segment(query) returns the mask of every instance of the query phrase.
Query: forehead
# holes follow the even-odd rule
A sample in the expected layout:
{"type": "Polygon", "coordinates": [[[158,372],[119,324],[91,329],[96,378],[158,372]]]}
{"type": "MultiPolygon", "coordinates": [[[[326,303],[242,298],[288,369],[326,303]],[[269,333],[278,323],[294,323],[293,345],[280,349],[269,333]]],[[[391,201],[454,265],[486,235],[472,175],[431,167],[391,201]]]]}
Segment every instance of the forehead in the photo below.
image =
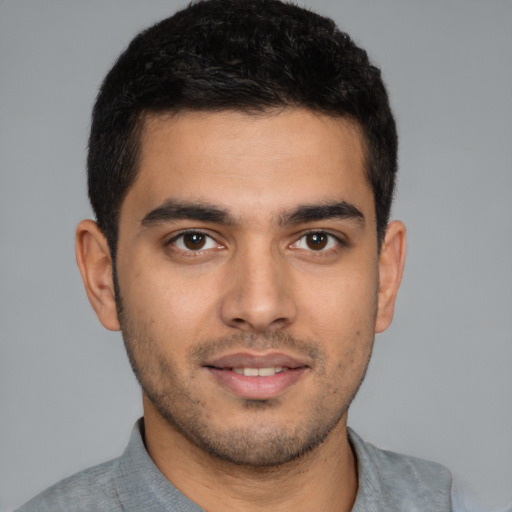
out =
{"type": "Polygon", "coordinates": [[[365,144],[363,132],[358,122],[349,118],[330,116],[302,108],[285,108],[272,111],[249,113],[230,110],[216,112],[194,111],[183,111],[176,113],[148,114],[144,116],[141,133],[141,161],[154,157],[158,148],[165,139],[165,146],[172,144],[176,158],[187,156],[194,157],[204,153],[219,157],[225,156],[229,157],[234,156],[250,158],[259,156],[265,158],[283,155],[300,158],[319,151],[326,152],[329,157],[361,159],[360,163],[364,165],[365,144]]]}
{"type": "Polygon", "coordinates": [[[255,211],[279,213],[279,209],[293,208],[298,204],[348,200],[356,204],[370,202],[373,210],[373,196],[366,176],[365,163],[364,137],[358,124],[348,119],[336,118],[302,109],[289,108],[280,111],[251,114],[232,111],[214,112],[186,112],[170,115],[147,115],[142,129],[137,179],[127,195],[123,209],[138,206],[149,209],[170,198],[191,201],[202,201],[221,205],[237,213],[251,208],[255,211]],[[138,205],[132,204],[135,197],[138,205]]]}

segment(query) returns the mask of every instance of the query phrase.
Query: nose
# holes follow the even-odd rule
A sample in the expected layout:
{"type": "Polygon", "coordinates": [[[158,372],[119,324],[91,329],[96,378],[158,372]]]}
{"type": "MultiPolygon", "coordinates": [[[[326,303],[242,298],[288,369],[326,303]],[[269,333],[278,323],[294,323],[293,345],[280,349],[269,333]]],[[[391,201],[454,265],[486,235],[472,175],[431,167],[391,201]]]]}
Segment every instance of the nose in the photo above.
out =
{"type": "Polygon", "coordinates": [[[227,278],[226,289],[221,305],[221,320],[227,325],[243,331],[258,333],[289,326],[294,321],[296,314],[296,308],[290,276],[284,257],[278,254],[273,254],[271,250],[267,248],[262,250],[247,250],[233,258],[227,278]]]}

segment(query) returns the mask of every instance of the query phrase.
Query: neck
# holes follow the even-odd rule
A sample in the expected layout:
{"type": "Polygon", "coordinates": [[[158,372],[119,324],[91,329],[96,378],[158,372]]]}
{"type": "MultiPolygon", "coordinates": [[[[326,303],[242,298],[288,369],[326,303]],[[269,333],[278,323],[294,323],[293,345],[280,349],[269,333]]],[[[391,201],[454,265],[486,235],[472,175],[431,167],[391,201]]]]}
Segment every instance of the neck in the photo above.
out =
{"type": "Polygon", "coordinates": [[[346,414],[322,444],[307,454],[294,461],[274,467],[259,468],[236,465],[213,457],[193,444],[158,414],[150,404],[144,403],[145,443],[150,456],[163,475],[180,491],[201,507],[210,512],[260,511],[264,508],[279,512],[314,510],[319,512],[350,511],[357,493],[357,475],[355,459],[348,441],[346,427],[346,414]]]}

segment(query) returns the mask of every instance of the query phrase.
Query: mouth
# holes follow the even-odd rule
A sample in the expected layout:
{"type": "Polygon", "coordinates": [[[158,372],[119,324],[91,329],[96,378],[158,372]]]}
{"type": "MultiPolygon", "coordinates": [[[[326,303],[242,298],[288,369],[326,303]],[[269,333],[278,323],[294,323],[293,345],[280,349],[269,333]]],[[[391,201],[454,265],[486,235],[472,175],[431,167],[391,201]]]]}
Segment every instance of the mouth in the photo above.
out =
{"type": "Polygon", "coordinates": [[[306,375],[311,367],[307,362],[280,353],[260,354],[238,353],[224,356],[207,363],[204,367],[220,386],[240,398],[255,400],[265,400],[276,398],[292,387],[306,375]]]}
{"type": "Polygon", "coordinates": [[[240,375],[243,375],[247,377],[267,377],[275,375],[276,373],[280,373],[284,371],[288,371],[288,368],[278,367],[254,368],[241,367],[239,368],[233,368],[231,370],[240,375]]]}

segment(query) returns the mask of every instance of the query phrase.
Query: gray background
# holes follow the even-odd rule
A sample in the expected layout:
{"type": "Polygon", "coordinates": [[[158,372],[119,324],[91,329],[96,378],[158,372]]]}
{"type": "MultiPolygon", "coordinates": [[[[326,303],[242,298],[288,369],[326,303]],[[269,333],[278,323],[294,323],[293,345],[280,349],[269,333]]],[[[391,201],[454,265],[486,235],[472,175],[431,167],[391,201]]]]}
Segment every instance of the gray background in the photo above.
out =
{"type": "MultiPolygon", "coordinates": [[[[370,441],[384,447],[436,460],[450,468],[476,510],[502,510],[512,505],[512,130],[512,2],[508,0],[326,0],[308,4],[333,18],[359,42],[383,69],[398,121],[401,138],[399,191],[393,216],[405,220],[409,230],[409,257],[394,324],[387,333],[378,336],[368,377],[352,409],[350,424],[370,441]]],[[[103,330],[89,306],[74,262],[74,227],[80,219],[91,215],[86,198],[84,162],[90,111],[98,85],[116,57],[137,31],[173,12],[184,1],[79,0],[6,0],[0,3],[0,229],[0,510],[9,510],[66,475],[119,454],[140,411],[140,393],[128,365],[120,335],[103,330]]]]}

